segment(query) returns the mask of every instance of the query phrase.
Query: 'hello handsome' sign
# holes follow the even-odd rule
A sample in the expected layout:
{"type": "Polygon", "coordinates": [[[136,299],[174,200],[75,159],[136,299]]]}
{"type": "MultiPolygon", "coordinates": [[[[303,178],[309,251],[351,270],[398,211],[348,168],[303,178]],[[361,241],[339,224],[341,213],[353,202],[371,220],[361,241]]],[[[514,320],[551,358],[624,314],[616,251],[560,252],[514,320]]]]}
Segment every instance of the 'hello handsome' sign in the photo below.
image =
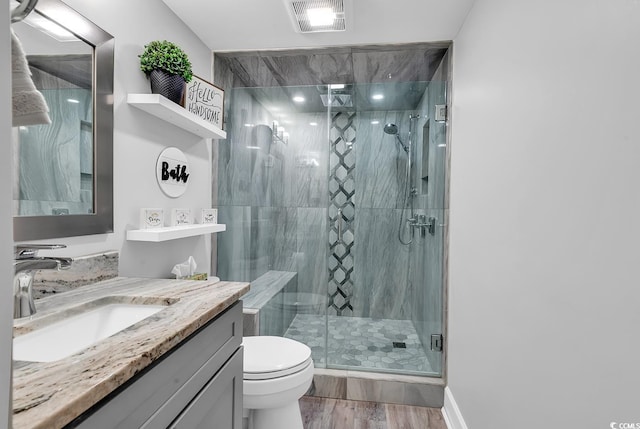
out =
{"type": "Polygon", "coordinates": [[[223,90],[193,75],[193,79],[187,84],[185,98],[185,107],[188,111],[213,124],[222,129],[223,125],[223,116],[224,94],[223,90]]]}

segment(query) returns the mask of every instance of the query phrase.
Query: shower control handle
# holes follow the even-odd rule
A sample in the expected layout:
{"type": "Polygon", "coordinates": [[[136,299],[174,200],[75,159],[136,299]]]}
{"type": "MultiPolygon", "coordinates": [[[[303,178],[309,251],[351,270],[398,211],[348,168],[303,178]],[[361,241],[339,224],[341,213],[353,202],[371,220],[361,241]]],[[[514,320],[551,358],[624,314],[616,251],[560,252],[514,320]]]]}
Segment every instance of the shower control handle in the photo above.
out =
{"type": "Polygon", "coordinates": [[[434,217],[429,217],[428,219],[426,215],[417,215],[419,216],[407,219],[408,224],[409,223],[410,227],[419,229],[422,237],[425,237],[427,232],[432,235],[435,235],[435,230],[437,219],[434,217]]]}
{"type": "Polygon", "coordinates": [[[337,238],[338,242],[342,242],[343,232],[343,222],[342,209],[338,209],[336,223],[337,221],[337,228],[338,236],[337,238]]]}

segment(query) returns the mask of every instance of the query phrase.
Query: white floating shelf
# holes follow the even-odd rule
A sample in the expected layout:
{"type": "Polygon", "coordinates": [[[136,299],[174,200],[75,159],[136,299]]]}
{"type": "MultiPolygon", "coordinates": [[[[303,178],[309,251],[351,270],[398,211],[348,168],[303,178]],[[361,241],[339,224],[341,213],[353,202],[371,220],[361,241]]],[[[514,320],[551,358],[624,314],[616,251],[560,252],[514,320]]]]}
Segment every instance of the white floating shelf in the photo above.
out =
{"type": "Polygon", "coordinates": [[[191,225],[147,229],[131,230],[127,231],[127,240],[132,241],[136,241],[159,242],[201,235],[205,234],[221,232],[226,230],[226,224],[193,224],[191,225]]]}
{"type": "Polygon", "coordinates": [[[161,119],[162,119],[203,138],[226,139],[226,132],[211,123],[204,120],[175,103],[158,94],[128,94],[127,99],[127,103],[161,119]]]}

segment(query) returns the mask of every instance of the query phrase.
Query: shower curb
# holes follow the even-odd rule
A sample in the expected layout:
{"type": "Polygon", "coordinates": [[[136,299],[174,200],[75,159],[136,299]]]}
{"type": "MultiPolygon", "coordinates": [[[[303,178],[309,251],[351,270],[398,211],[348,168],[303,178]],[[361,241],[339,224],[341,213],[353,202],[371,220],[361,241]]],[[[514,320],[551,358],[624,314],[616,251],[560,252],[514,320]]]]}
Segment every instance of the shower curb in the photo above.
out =
{"type": "Polygon", "coordinates": [[[306,395],[327,398],[365,401],[440,408],[444,406],[444,394],[445,384],[443,380],[438,378],[345,370],[316,368],[314,376],[314,390],[306,395]]]}

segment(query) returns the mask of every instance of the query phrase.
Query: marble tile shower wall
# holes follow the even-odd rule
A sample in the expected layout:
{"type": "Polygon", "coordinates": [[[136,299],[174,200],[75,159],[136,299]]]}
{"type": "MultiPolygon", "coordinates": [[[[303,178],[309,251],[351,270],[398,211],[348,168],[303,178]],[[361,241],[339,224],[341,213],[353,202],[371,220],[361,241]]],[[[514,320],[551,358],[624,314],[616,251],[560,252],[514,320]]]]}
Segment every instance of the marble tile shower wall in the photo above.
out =
{"type": "Polygon", "coordinates": [[[409,114],[414,112],[359,112],[357,123],[356,163],[355,224],[355,284],[352,302],[355,316],[391,319],[412,319],[411,286],[408,282],[409,248],[400,243],[397,236],[403,202],[404,178],[407,159],[405,153],[396,142],[395,137],[384,133],[383,128],[385,123],[395,123],[400,131],[402,140],[406,141],[409,128],[409,114]]]}
{"type": "MultiPolygon", "coordinates": [[[[250,182],[249,176],[256,177],[255,169],[261,169],[264,164],[245,162],[254,173],[235,171],[236,176],[243,173],[248,178],[243,181],[228,172],[220,177],[220,220],[227,224],[227,233],[218,237],[218,275],[225,280],[252,281],[269,270],[298,272],[298,291],[326,296],[328,280],[327,259],[328,236],[327,189],[328,182],[326,128],[322,119],[309,115],[302,115],[295,120],[300,126],[291,128],[290,143],[284,149],[282,170],[269,170],[263,179],[272,184],[278,182],[274,176],[283,174],[283,205],[275,205],[273,199],[251,198],[251,205],[245,205],[251,192],[234,191],[234,187],[242,183],[250,184],[253,189],[269,190],[264,184],[250,182]],[[310,159],[316,159],[321,167],[308,166],[310,159]],[[319,123],[317,127],[304,126],[312,121],[319,123]],[[238,195],[239,203],[232,201],[234,195],[238,195]],[[261,203],[272,205],[255,205],[261,203]]],[[[369,112],[360,114],[357,120],[358,139],[355,150],[357,158],[355,172],[357,187],[355,194],[356,205],[353,229],[356,240],[352,250],[354,261],[352,296],[353,315],[359,317],[412,319],[413,283],[408,281],[409,249],[398,241],[397,234],[402,205],[403,179],[406,157],[397,147],[393,137],[383,133],[380,126],[371,126],[372,121],[397,123],[403,130],[408,130],[408,112],[369,112]]],[[[236,142],[239,151],[244,149],[246,156],[259,156],[256,149],[249,149],[236,142]]],[[[221,151],[219,169],[223,172],[230,159],[221,151]]]]}
{"type": "MultiPolygon", "coordinates": [[[[251,210],[255,202],[270,202],[272,197],[278,198],[270,190],[274,188],[272,180],[277,181],[281,175],[273,174],[266,180],[260,180],[264,170],[255,166],[264,165],[264,149],[252,150],[247,147],[270,147],[270,139],[265,140],[265,132],[259,127],[245,127],[244,124],[270,124],[272,119],[267,112],[246,93],[230,91],[227,93],[230,109],[224,113],[225,127],[229,137],[225,140],[218,140],[216,157],[217,174],[214,174],[214,204],[219,208],[219,222],[227,224],[227,233],[217,236],[217,275],[224,280],[251,281],[259,276],[252,277],[252,271],[258,271],[260,265],[265,265],[264,258],[252,258],[251,251],[255,255],[251,240],[251,225],[259,223],[257,210],[251,210]]],[[[270,161],[273,166],[272,171],[279,171],[282,167],[282,155],[276,146],[270,161]]]]}
{"type": "Polygon", "coordinates": [[[327,280],[326,264],[328,181],[326,138],[326,113],[298,114],[286,127],[290,135],[288,144],[273,140],[270,126],[273,120],[262,106],[242,89],[229,90],[231,96],[226,123],[229,139],[219,142],[218,161],[218,204],[220,223],[227,223],[227,233],[218,236],[218,276],[226,280],[251,281],[270,270],[298,272],[299,291],[325,295],[327,280]]]}
{"type": "Polygon", "coordinates": [[[272,117],[268,113],[259,103],[255,103],[250,95],[242,91],[232,91],[228,94],[230,110],[225,113],[225,125],[229,137],[225,140],[218,140],[218,205],[250,206],[270,204],[270,199],[279,197],[270,191],[278,186],[273,186],[271,181],[280,179],[278,174],[271,174],[266,182],[262,176],[264,170],[260,164],[268,154],[272,155],[273,166],[270,170],[277,171],[282,169],[282,148],[276,146],[272,148],[270,144],[270,139],[264,131],[272,121],[272,117]],[[252,150],[247,147],[260,147],[260,150],[252,150]],[[244,125],[263,124],[263,126],[246,126],[244,125]],[[274,151],[265,153],[265,148],[274,151]]]}
{"type": "Polygon", "coordinates": [[[395,45],[350,47],[305,50],[229,53],[220,53],[215,55],[214,81],[225,88],[240,87],[263,87],[312,85],[332,83],[356,83],[428,81],[439,64],[448,47],[448,43],[436,44],[395,45]]]}
{"type": "MultiPolygon", "coordinates": [[[[276,87],[330,83],[352,83],[432,81],[416,111],[356,112],[357,137],[354,152],[356,156],[353,230],[355,235],[352,298],[354,316],[412,319],[427,353],[431,333],[441,331],[443,243],[442,227],[438,227],[436,235],[416,238],[412,246],[401,246],[397,237],[403,199],[405,157],[392,136],[383,133],[384,123],[397,123],[403,142],[408,139],[409,113],[420,113],[413,138],[417,161],[413,181],[419,185],[420,193],[415,199],[416,213],[436,217],[440,224],[444,223],[445,148],[438,146],[445,143],[445,126],[433,120],[434,104],[445,104],[445,85],[447,73],[441,66],[448,46],[426,46],[348,47],[309,51],[225,53],[215,55],[214,81],[227,91],[229,111],[225,113],[225,127],[231,137],[220,144],[218,175],[220,220],[227,223],[228,233],[218,235],[218,274],[222,279],[250,281],[269,269],[298,272],[299,291],[316,293],[326,297],[328,280],[327,260],[329,237],[328,189],[329,177],[326,113],[297,115],[290,119],[298,125],[286,125],[291,135],[289,144],[272,143],[265,153],[262,134],[253,127],[243,127],[244,123],[270,125],[273,119],[263,107],[239,87],[276,87]],[[427,133],[429,165],[422,165],[423,133],[427,133]],[[317,160],[321,167],[309,166],[311,160],[317,160]],[[254,141],[261,149],[247,149],[254,141]],[[307,126],[311,121],[319,123],[317,127],[307,126]]],[[[440,368],[440,354],[431,354],[430,359],[434,370],[440,368]]]]}
{"type": "MultiPolygon", "coordinates": [[[[234,89],[228,127],[230,138],[219,143],[218,170],[218,202],[220,221],[227,224],[227,233],[218,236],[218,276],[225,280],[251,281],[270,270],[298,272],[298,291],[326,296],[329,279],[327,264],[329,236],[329,187],[329,150],[326,113],[297,114],[286,127],[290,135],[288,145],[271,141],[271,131],[264,124],[272,121],[263,119],[263,125],[257,125],[250,112],[260,112],[260,106],[240,106],[239,103],[258,104],[243,96],[242,89],[234,89]]],[[[354,145],[356,190],[354,195],[355,213],[352,229],[356,238],[352,251],[354,261],[353,284],[350,289],[354,316],[363,317],[412,319],[413,283],[408,282],[409,248],[398,241],[397,234],[402,205],[406,156],[396,143],[394,137],[383,133],[383,124],[390,122],[398,124],[403,139],[407,138],[410,112],[364,112],[356,114],[357,141],[354,145]]]]}

